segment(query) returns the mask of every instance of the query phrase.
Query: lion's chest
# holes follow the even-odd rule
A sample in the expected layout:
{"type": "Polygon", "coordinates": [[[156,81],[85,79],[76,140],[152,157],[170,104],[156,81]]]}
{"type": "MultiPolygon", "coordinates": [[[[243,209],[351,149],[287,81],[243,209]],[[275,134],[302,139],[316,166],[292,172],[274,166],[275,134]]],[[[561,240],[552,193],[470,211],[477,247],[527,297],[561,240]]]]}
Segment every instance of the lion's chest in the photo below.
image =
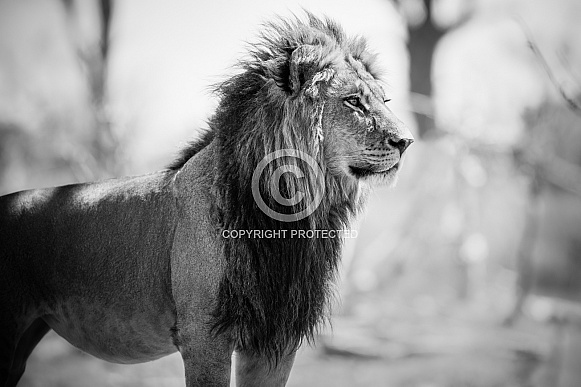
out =
{"type": "Polygon", "coordinates": [[[70,299],[57,305],[51,314],[45,318],[49,326],[73,345],[92,355],[107,361],[118,363],[138,363],[157,359],[172,353],[177,350],[172,340],[171,329],[175,321],[175,317],[170,309],[164,310],[156,310],[143,304],[138,308],[128,305],[114,305],[92,301],[70,299]]]}

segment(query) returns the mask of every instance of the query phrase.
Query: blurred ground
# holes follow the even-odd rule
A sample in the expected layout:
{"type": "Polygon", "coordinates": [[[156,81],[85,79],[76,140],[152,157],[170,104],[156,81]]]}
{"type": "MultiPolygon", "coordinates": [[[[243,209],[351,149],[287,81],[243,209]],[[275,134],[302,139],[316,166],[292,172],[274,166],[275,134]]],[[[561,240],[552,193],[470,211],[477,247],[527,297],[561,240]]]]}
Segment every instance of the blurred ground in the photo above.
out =
{"type": "MultiPolygon", "coordinates": [[[[397,321],[384,327],[357,325],[348,317],[335,318],[333,338],[323,336],[315,348],[305,347],[300,349],[288,386],[343,386],[440,387],[495,387],[554,386],[557,355],[554,350],[571,351],[556,341],[555,332],[551,326],[523,321],[514,328],[502,328],[497,321],[476,316],[443,317],[410,321],[397,321]],[[390,331],[398,334],[390,337],[390,331]]],[[[97,360],[80,352],[51,332],[41,343],[30,359],[27,370],[19,386],[28,387],[80,387],[185,386],[180,355],[175,354],[154,362],[136,365],[116,365],[97,360]]],[[[577,353],[581,352],[581,330],[569,327],[567,345],[575,345],[577,353]]]]}

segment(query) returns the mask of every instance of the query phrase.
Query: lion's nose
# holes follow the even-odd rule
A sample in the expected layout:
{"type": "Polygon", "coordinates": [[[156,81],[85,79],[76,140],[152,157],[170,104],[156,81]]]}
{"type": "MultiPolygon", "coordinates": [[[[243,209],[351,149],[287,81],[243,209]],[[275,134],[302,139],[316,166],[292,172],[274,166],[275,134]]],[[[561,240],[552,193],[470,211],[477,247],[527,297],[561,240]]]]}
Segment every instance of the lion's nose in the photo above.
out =
{"type": "Polygon", "coordinates": [[[414,141],[412,138],[407,138],[393,137],[388,139],[388,144],[398,149],[400,153],[402,156],[405,151],[414,141]]]}

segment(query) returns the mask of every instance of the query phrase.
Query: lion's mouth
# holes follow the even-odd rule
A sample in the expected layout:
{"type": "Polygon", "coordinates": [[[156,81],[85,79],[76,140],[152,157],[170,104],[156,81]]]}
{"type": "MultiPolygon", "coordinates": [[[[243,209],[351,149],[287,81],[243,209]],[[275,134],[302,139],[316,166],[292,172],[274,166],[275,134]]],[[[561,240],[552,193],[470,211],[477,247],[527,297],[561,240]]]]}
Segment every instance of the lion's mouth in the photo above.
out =
{"type": "Polygon", "coordinates": [[[363,178],[374,175],[378,175],[387,174],[395,172],[399,169],[400,164],[399,162],[394,165],[389,167],[381,167],[376,166],[360,167],[350,166],[349,168],[351,173],[357,178],[363,178]]]}

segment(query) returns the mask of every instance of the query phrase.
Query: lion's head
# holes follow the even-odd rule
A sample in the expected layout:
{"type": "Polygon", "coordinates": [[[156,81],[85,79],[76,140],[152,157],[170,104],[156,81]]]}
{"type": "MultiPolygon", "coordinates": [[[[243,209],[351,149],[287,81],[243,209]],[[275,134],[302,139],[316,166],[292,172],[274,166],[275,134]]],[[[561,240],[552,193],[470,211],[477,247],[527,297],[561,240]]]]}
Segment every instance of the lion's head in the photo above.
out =
{"type": "Polygon", "coordinates": [[[337,177],[367,182],[386,183],[394,182],[403,152],[414,141],[410,131],[390,110],[386,104],[390,102],[379,80],[375,56],[368,51],[365,40],[360,37],[348,38],[336,24],[329,20],[322,21],[309,14],[308,24],[287,22],[282,26],[273,25],[263,34],[263,42],[255,47],[251,60],[244,65],[245,69],[260,75],[266,93],[265,104],[274,103],[281,111],[282,124],[279,134],[285,137],[279,144],[307,151],[316,155],[322,150],[324,155],[321,159],[329,173],[337,177]],[[304,124],[293,133],[292,126],[298,122],[304,124]]]}

